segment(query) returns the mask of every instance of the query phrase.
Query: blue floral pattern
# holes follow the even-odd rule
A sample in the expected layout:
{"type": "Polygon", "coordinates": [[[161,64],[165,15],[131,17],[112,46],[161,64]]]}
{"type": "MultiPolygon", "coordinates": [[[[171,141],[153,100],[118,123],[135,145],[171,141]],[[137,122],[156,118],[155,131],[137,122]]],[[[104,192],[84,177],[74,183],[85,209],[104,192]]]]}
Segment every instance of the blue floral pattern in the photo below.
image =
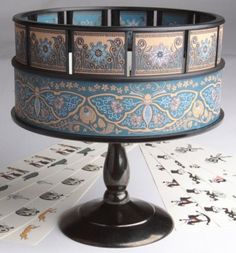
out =
{"type": "Polygon", "coordinates": [[[65,32],[61,31],[51,31],[49,32],[45,29],[33,28],[30,33],[30,39],[31,61],[31,65],[34,67],[53,70],[66,72],[67,64],[67,57],[65,36],[65,32]]]}
{"type": "Polygon", "coordinates": [[[188,53],[188,62],[187,67],[188,71],[197,71],[203,69],[211,68],[215,66],[216,57],[217,35],[217,28],[212,28],[214,29],[208,29],[200,31],[191,31],[190,33],[190,37],[188,53]]]}
{"type": "Polygon", "coordinates": [[[143,11],[120,11],[120,26],[131,26],[135,27],[140,26],[146,26],[147,22],[147,16],[146,18],[147,13],[143,11]]]}
{"type": "Polygon", "coordinates": [[[76,81],[51,78],[16,70],[15,74],[16,110],[18,117],[25,121],[43,128],[82,135],[113,136],[135,136],[144,135],[148,136],[179,132],[204,127],[218,119],[220,111],[221,77],[221,72],[217,72],[210,74],[196,77],[189,79],[153,82],[115,82],[111,83],[91,81],[84,81],[80,80],[76,81]]]}
{"type": "Polygon", "coordinates": [[[125,75],[125,65],[126,61],[125,58],[126,52],[124,46],[125,33],[119,33],[111,35],[107,32],[107,36],[100,36],[98,33],[74,32],[74,72],[77,73],[112,74],[125,75]],[[91,41],[87,43],[86,40],[91,41]]]}
{"type": "Polygon", "coordinates": [[[169,33],[155,34],[135,34],[135,47],[134,51],[135,55],[134,62],[134,75],[142,75],[153,74],[157,75],[171,73],[183,73],[183,38],[183,32],[170,34],[169,33]],[[165,39],[169,43],[165,43],[165,39]]]}

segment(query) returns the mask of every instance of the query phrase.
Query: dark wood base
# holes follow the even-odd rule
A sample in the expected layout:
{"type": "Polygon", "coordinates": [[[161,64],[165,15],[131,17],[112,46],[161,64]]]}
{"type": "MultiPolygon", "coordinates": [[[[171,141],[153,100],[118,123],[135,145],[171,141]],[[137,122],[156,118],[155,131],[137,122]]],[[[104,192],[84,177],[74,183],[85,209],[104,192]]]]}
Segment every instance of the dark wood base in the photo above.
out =
{"type": "Polygon", "coordinates": [[[86,244],[103,247],[114,247],[118,248],[125,247],[134,247],[152,243],[161,239],[168,235],[173,230],[173,222],[170,216],[161,208],[140,200],[131,200],[125,204],[121,205],[114,205],[105,203],[103,200],[95,200],[72,209],[62,216],[59,224],[61,229],[64,234],[73,240],[86,244]]]}

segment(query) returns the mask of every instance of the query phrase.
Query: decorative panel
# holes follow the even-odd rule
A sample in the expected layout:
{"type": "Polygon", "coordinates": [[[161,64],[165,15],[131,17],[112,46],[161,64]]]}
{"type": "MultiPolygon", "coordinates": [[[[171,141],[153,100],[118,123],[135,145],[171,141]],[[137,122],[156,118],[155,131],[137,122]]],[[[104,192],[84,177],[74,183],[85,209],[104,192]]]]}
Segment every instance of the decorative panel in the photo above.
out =
{"type": "Polygon", "coordinates": [[[147,13],[144,11],[120,11],[120,26],[146,26],[147,24],[147,13]]]}
{"type": "Polygon", "coordinates": [[[217,60],[217,64],[219,64],[221,60],[222,55],[222,51],[223,35],[223,31],[224,27],[222,24],[219,28],[218,47],[217,60]]]}
{"type": "Polygon", "coordinates": [[[114,33],[110,32],[88,32],[78,31],[74,33],[74,72],[77,73],[102,74],[109,74],[124,75],[126,72],[126,56],[125,37],[125,33],[121,32],[114,33]]]}
{"type": "Polygon", "coordinates": [[[163,12],[162,19],[162,25],[169,25],[167,26],[176,25],[180,25],[189,24],[190,19],[190,15],[189,13],[169,12],[163,12]]]}
{"type": "Polygon", "coordinates": [[[121,82],[118,78],[117,82],[101,81],[85,81],[80,79],[76,80],[48,77],[16,70],[15,81],[16,103],[15,109],[18,117],[23,120],[33,125],[47,129],[65,133],[72,133],[80,135],[124,137],[139,136],[153,136],[177,133],[200,128],[208,126],[219,118],[221,99],[221,72],[216,72],[205,75],[198,75],[187,79],[141,82],[121,82]]]}
{"type": "Polygon", "coordinates": [[[134,33],[134,43],[133,70],[133,75],[156,75],[171,74],[182,73],[184,64],[183,62],[184,46],[184,32],[168,32],[164,33],[134,33]]]}
{"type": "Polygon", "coordinates": [[[15,28],[15,38],[16,56],[16,60],[20,62],[20,63],[27,64],[27,51],[26,53],[27,47],[27,40],[26,31],[26,27],[22,25],[16,23],[15,28]]]}
{"type": "Polygon", "coordinates": [[[59,71],[66,72],[67,68],[67,57],[66,36],[65,31],[61,30],[52,30],[41,28],[30,28],[30,44],[31,56],[30,58],[31,62],[31,66],[38,68],[59,71]]]}
{"type": "Polygon", "coordinates": [[[194,71],[198,71],[215,67],[216,57],[217,35],[217,26],[216,28],[190,31],[189,34],[188,50],[187,59],[187,71],[190,72],[194,71]]]}
{"type": "Polygon", "coordinates": [[[74,11],[73,14],[73,22],[71,22],[75,25],[84,26],[101,26],[102,24],[102,11],[74,11]]]}
{"type": "Polygon", "coordinates": [[[37,22],[46,23],[54,24],[58,24],[58,13],[48,13],[44,14],[38,14],[37,17],[37,22]]]}

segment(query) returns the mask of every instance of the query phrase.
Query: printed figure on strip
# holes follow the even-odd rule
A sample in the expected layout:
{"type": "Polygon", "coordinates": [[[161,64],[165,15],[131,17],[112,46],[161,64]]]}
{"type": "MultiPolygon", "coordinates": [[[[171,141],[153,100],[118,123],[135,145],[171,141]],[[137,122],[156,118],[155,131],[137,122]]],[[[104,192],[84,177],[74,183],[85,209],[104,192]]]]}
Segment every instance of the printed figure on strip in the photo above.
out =
{"type": "Polygon", "coordinates": [[[86,156],[91,152],[96,150],[95,149],[87,148],[84,149],[76,153],[81,154],[83,155],[86,156]]]}
{"type": "Polygon", "coordinates": [[[182,175],[186,173],[183,169],[178,169],[176,170],[171,170],[171,173],[174,174],[182,175]]]}
{"type": "Polygon", "coordinates": [[[8,180],[13,180],[26,174],[27,173],[29,173],[29,171],[16,168],[11,167],[7,167],[8,171],[7,171],[0,173],[0,177],[4,178],[8,180]]]}
{"type": "Polygon", "coordinates": [[[24,160],[24,162],[34,167],[38,168],[42,168],[44,165],[37,162],[33,160],[24,160]]]}
{"type": "Polygon", "coordinates": [[[171,203],[173,203],[178,206],[182,206],[180,207],[185,206],[191,204],[195,204],[196,206],[198,205],[196,201],[195,201],[190,197],[180,197],[180,199],[178,200],[171,201],[171,203]]]}
{"type": "Polygon", "coordinates": [[[69,185],[73,186],[76,185],[80,184],[85,181],[84,179],[80,179],[72,177],[68,178],[62,181],[62,184],[69,185]]]}
{"type": "Polygon", "coordinates": [[[165,167],[160,164],[157,164],[156,167],[158,170],[163,171],[165,170],[165,167]]]}
{"type": "Polygon", "coordinates": [[[20,235],[21,240],[25,239],[23,240],[28,240],[29,239],[29,235],[32,231],[33,230],[39,227],[39,226],[32,225],[28,225],[20,234],[20,235]]]}
{"type": "Polygon", "coordinates": [[[212,183],[217,183],[217,184],[221,183],[226,182],[226,179],[220,176],[217,176],[215,177],[210,180],[208,180],[212,183]]]}
{"type": "Polygon", "coordinates": [[[29,208],[23,207],[21,208],[20,209],[16,211],[16,214],[20,216],[28,216],[26,217],[31,216],[36,216],[39,212],[40,211],[35,208],[29,208]]]}
{"type": "Polygon", "coordinates": [[[215,163],[217,163],[221,161],[226,162],[225,158],[229,158],[232,156],[222,156],[222,154],[218,154],[214,156],[212,155],[210,155],[210,157],[205,159],[206,162],[215,163]]]}
{"type": "Polygon", "coordinates": [[[38,217],[40,223],[42,221],[43,222],[47,221],[46,220],[47,215],[54,213],[56,213],[56,208],[50,208],[46,210],[41,213],[40,213],[38,217]]]}
{"type": "Polygon", "coordinates": [[[67,156],[75,151],[73,149],[73,151],[69,149],[61,148],[50,148],[51,151],[55,151],[54,152],[63,156],[67,156]]]}
{"type": "Polygon", "coordinates": [[[176,186],[179,186],[179,184],[174,178],[171,182],[167,181],[163,181],[164,184],[166,184],[166,186],[172,188],[176,186]]]}
{"type": "Polygon", "coordinates": [[[157,158],[160,159],[168,160],[170,157],[167,155],[157,155],[157,158]]]}
{"type": "Polygon", "coordinates": [[[31,173],[23,177],[24,181],[25,181],[29,180],[38,176],[40,174],[38,172],[34,172],[32,173],[31,173]]]}
{"type": "Polygon", "coordinates": [[[93,164],[89,164],[85,166],[81,169],[83,170],[93,172],[91,171],[96,171],[101,170],[99,169],[103,167],[102,166],[92,165],[93,164]]]}
{"type": "Polygon", "coordinates": [[[57,144],[60,146],[64,148],[68,149],[68,151],[72,151],[73,149],[73,152],[76,151],[80,150],[82,148],[71,145],[63,144],[57,144]]]}
{"type": "Polygon", "coordinates": [[[52,185],[54,184],[45,180],[40,180],[36,182],[37,184],[41,185],[45,184],[48,185],[52,185]]]}
{"type": "Polygon", "coordinates": [[[178,221],[182,221],[188,225],[194,225],[200,223],[206,223],[204,224],[209,225],[211,221],[211,220],[206,214],[196,211],[197,213],[198,214],[188,215],[188,218],[184,219],[181,219],[178,221]]]}
{"type": "Polygon", "coordinates": [[[44,166],[56,161],[56,159],[43,156],[36,155],[32,158],[36,159],[40,159],[36,162],[43,165],[44,166]]]}
{"type": "Polygon", "coordinates": [[[199,150],[202,150],[202,148],[193,148],[191,144],[188,144],[187,147],[176,147],[175,151],[179,153],[180,153],[195,152],[199,150]]]}
{"type": "Polygon", "coordinates": [[[8,185],[2,185],[4,186],[0,186],[0,192],[7,190],[9,187],[8,185]]]}
{"type": "Polygon", "coordinates": [[[61,199],[64,195],[63,194],[59,194],[53,191],[49,191],[45,193],[40,196],[41,199],[45,200],[54,201],[52,200],[57,200],[61,199]]]}
{"type": "Polygon", "coordinates": [[[202,179],[200,178],[196,175],[193,174],[189,172],[188,171],[189,177],[193,182],[194,183],[198,184],[201,183],[202,179]]]}
{"type": "Polygon", "coordinates": [[[195,169],[197,169],[201,167],[197,164],[193,164],[188,167],[195,169]]]}
{"type": "Polygon", "coordinates": [[[223,212],[230,218],[230,220],[236,221],[236,209],[222,208],[217,207],[213,206],[209,206],[211,207],[204,207],[204,210],[208,212],[212,212],[216,213],[223,212]]]}
{"type": "Polygon", "coordinates": [[[0,224],[0,235],[2,233],[6,233],[13,229],[14,229],[14,227],[10,227],[10,226],[4,224],[0,224]]]}
{"type": "Polygon", "coordinates": [[[7,200],[30,200],[30,199],[18,193],[14,193],[16,194],[12,194],[8,195],[7,200]]]}
{"type": "Polygon", "coordinates": [[[65,159],[61,159],[63,160],[60,160],[54,163],[49,166],[48,167],[48,168],[53,167],[60,165],[67,165],[67,160],[65,159]]]}

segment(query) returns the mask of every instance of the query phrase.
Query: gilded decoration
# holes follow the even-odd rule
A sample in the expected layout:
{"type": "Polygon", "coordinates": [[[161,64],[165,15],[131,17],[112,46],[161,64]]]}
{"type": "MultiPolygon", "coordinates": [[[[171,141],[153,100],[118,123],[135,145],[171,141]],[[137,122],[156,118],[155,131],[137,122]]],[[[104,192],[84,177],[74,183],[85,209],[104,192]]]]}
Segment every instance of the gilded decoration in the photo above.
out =
{"type": "Polygon", "coordinates": [[[223,33],[224,27],[222,24],[219,28],[219,32],[218,43],[218,47],[217,60],[217,64],[219,64],[221,60],[222,54],[223,38],[223,33]]]}
{"type": "Polygon", "coordinates": [[[74,32],[74,72],[77,73],[102,74],[109,74],[124,75],[126,70],[126,58],[125,37],[125,33],[121,32],[113,33],[105,32],[101,33],[95,32],[74,32]]]}
{"type": "Polygon", "coordinates": [[[67,68],[67,57],[66,42],[66,38],[65,31],[59,30],[49,30],[41,28],[30,28],[30,42],[31,58],[30,56],[31,62],[31,66],[38,68],[66,72],[67,68]]]}
{"type": "Polygon", "coordinates": [[[183,73],[184,59],[183,60],[184,50],[184,32],[172,32],[170,33],[134,33],[134,63],[133,75],[157,75],[170,74],[183,73]]]}
{"type": "Polygon", "coordinates": [[[221,72],[217,72],[210,74],[182,80],[142,82],[121,82],[117,81],[112,83],[80,80],[76,81],[51,78],[16,70],[15,74],[16,110],[17,115],[23,120],[46,129],[83,135],[114,136],[119,136],[160,135],[170,133],[176,133],[188,130],[204,127],[218,119],[220,111],[221,83],[221,72]]]}
{"type": "Polygon", "coordinates": [[[216,28],[201,30],[191,31],[189,32],[189,36],[187,64],[187,71],[190,72],[194,71],[198,71],[215,67],[216,57],[217,35],[217,28],[218,30],[217,26],[216,28]]]}
{"type": "Polygon", "coordinates": [[[16,60],[24,64],[27,64],[27,60],[26,45],[26,39],[27,41],[26,34],[26,27],[22,25],[18,24],[15,24],[15,38],[16,56],[16,60]]]}

